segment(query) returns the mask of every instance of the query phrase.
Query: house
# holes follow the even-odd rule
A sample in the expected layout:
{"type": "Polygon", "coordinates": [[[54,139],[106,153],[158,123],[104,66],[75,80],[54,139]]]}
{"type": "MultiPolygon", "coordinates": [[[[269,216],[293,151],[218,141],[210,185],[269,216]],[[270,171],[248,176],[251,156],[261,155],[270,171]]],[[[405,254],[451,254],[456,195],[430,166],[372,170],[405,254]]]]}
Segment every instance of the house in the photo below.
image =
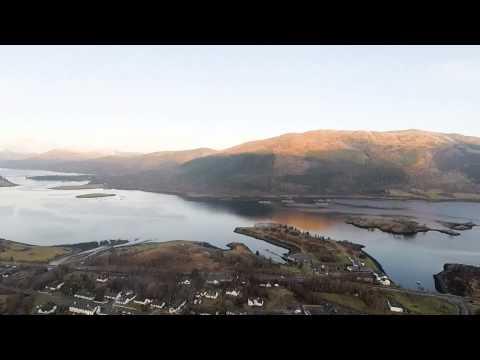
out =
{"type": "Polygon", "coordinates": [[[389,309],[391,312],[402,313],[404,312],[404,309],[400,307],[394,306],[392,306],[390,302],[388,301],[390,300],[387,300],[387,304],[389,308],[389,309]]]}
{"type": "Polygon", "coordinates": [[[74,313],[72,314],[87,315],[94,315],[99,311],[100,307],[97,305],[93,305],[89,303],[83,302],[79,302],[75,301],[70,307],[69,305],[69,312],[74,313]]]}
{"type": "Polygon", "coordinates": [[[117,304],[126,305],[136,298],[136,296],[133,291],[126,291],[125,293],[121,292],[118,294],[115,300],[116,305],[117,304]]]}
{"type": "Polygon", "coordinates": [[[136,304],[143,305],[148,305],[153,302],[151,301],[153,300],[151,300],[147,298],[146,298],[142,301],[136,300],[132,301],[136,304]]]}
{"type": "Polygon", "coordinates": [[[93,301],[95,299],[95,295],[88,292],[80,292],[73,295],[75,296],[73,297],[89,301],[93,301]]]}
{"type": "Polygon", "coordinates": [[[250,299],[249,297],[247,304],[248,302],[248,306],[255,307],[261,307],[265,304],[264,303],[263,299],[259,298],[250,299]]]}
{"type": "Polygon", "coordinates": [[[373,274],[378,282],[382,285],[385,286],[389,286],[391,285],[391,281],[389,280],[387,276],[380,276],[376,273],[374,272],[373,274]]]}
{"type": "Polygon", "coordinates": [[[41,307],[39,306],[37,306],[37,313],[40,314],[47,315],[55,313],[57,309],[57,305],[52,303],[49,303],[41,307]]]}
{"type": "Polygon", "coordinates": [[[258,285],[261,287],[271,288],[272,286],[272,284],[268,282],[268,283],[264,284],[262,283],[258,285]]]}
{"type": "Polygon", "coordinates": [[[154,301],[155,302],[150,303],[150,307],[156,309],[163,309],[165,307],[166,303],[164,302],[161,304],[158,303],[154,301]]]}
{"type": "Polygon", "coordinates": [[[213,293],[207,292],[206,292],[204,296],[205,298],[210,299],[217,299],[219,294],[218,293],[218,292],[213,293]]]}
{"type": "Polygon", "coordinates": [[[188,279],[185,280],[178,283],[181,285],[185,285],[187,286],[191,285],[191,281],[188,279]]]}
{"type": "Polygon", "coordinates": [[[226,295],[237,297],[240,295],[240,291],[236,290],[232,290],[230,291],[226,291],[226,295]]]}
{"type": "Polygon", "coordinates": [[[172,314],[176,314],[180,311],[181,311],[184,306],[186,305],[187,301],[188,300],[185,300],[176,307],[170,307],[169,309],[169,313],[172,314]]]}
{"type": "Polygon", "coordinates": [[[48,290],[53,291],[57,291],[61,289],[63,287],[64,283],[65,282],[55,282],[50,285],[51,286],[46,286],[45,289],[48,290]]]}
{"type": "Polygon", "coordinates": [[[97,282],[102,283],[106,283],[108,281],[108,277],[104,275],[105,276],[101,276],[96,279],[97,282]]]}
{"type": "Polygon", "coordinates": [[[100,307],[98,307],[98,309],[96,313],[96,315],[112,315],[107,313],[102,312],[102,308],[100,307]]]}

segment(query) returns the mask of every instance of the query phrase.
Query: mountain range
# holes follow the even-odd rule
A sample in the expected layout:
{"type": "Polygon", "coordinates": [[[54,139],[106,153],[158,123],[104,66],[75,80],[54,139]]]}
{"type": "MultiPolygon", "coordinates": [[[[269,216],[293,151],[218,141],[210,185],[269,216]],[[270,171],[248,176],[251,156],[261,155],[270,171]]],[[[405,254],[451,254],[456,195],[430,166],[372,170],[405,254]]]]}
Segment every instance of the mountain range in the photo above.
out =
{"type": "Polygon", "coordinates": [[[436,133],[418,130],[388,131],[390,132],[318,130],[301,133],[291,133],[267,139],[249,142],[220,151],[206,148],[180,151],[164,151],[147,154],[117,154],[106,156],[99,154],[56,151],[20,159],[0,160],[0,167],[91,173],[111,187],[143,189],[148,191],[245,196],[295,194],[304,195],[419,195],[443,196],[459,194],[476,194],[480,189],[480,138],[455,134],[436,133]]]}

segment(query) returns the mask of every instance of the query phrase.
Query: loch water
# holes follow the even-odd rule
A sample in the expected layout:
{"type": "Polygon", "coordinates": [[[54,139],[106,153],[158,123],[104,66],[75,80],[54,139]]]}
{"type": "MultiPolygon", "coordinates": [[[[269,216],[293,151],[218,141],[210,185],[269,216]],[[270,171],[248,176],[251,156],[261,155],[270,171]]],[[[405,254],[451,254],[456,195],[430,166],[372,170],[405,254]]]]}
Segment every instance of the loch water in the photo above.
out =
{"type": "Polygon", "coordinates": [[[436,232],[423,233],[408,237],[361,229],[345,223],[345,217],[354,214],[393,215],[408,215],[420,222],[435,227],[442,227],[437,221],[463,222],[470,221],[480,224],[480,203],[464,202],[442,202],[374,200],[334,200],[328,208],[314,210],[273,206],[256,202],[234,201],[191,201],[178,196],[130,190],[104,190],[100,189],[76,190],[52,190],[51,187],[62,185],[77,185],[82,183],[31,180],[26,177],[61,173],[33,170],[0,169],[0,175],[20,186],[0,188],[0,238],[37,245],[53,245],[113,239],[164,241],[177,240],[203,241],[225,249],[230,242],[242,242],[252,250],[277,260],[286,250],[265,242],[234,233],[234,228],[238,226],[250,226],[259,222],[278,222],[290,224],[302,229],[338,240],[347,240],[365,245],[365,250],[380,262],[389,276],[402,287],[415,288],[418,280],[427,290],[434,290],[433,274],[440,272],[444,263],[480,264],[480,226],[466,231],[455,237],[436,232]],[[115,197],[79,199],[75,196],[96,192],[116,193],[115,197]]]}

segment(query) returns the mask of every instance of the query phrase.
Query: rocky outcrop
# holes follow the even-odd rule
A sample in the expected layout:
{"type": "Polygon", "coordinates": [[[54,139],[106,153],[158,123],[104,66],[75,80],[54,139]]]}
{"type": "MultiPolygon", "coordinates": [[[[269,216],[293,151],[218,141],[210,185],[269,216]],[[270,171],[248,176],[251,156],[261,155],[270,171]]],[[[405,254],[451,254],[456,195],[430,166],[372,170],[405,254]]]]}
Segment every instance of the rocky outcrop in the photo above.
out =
{"type": "Polygon", "coordinates": [[[460,235],[460,233],[447,229],[441,229],[431,228],[425,225],[422,225],[415,221],[400,217],[350,217],[346,220],[346,224],[350,224],[360,228],[369,229],[378,229],[385,232],[397,235],[414,235],[421,232],[435,231],[454,236],[460,235]]]}
{"type": "Polygon", "coordinates": [[[434,275],[435,286],[438,291],[444,293],[449,293],[460,296],[480,297],[480,267],[476,266],[460,264],[445,264],[442,272],[434,275]]]}

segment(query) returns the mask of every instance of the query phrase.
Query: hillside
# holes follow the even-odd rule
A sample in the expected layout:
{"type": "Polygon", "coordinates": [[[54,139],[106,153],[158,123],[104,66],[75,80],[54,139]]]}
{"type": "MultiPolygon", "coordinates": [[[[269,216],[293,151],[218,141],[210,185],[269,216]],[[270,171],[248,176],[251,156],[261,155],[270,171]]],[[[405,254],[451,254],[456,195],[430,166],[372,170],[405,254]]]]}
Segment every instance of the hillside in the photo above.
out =
{"type": "Polygon", "coordinates": [[[113,155],[101,156],[97,153],[81,153],[61,151],[52,151],[27,159],[15,161],[8,161],[0,162],[0,166],[23,169],[39,169],[66,172],[76,172],[100,175],[101,176],[114,176],[128,174],[133,174],[160,168],[169,168],[194,159],[198,157],[210,155],[216,152],[215,150],[204,148],[180,151],[165,151],[146,154],[125,153],[119,152],[113,155]]]}
{"type": "MultiPolygon", "coordinates": [[[[480,190],[480,138],[415,130],[383,132],[318,130],[301,133],[287,134],[268,139],[249,142],[219,152],[209,149],[198,149],[182,151],[164,152],[133,156],[112,156],[86,160],[57,162],[44,168],[50,170],[95,173],[106,183],[116,187],[133,188],[162,192],[199,193],[217,195],[273,195],[286,194],[315,195],[379,195],[414,196],[422,198],[463,197],[469,198],[480,190]]],[[[27,166],[26,161],[16,161],[15,166],[27,166]]],[[[37,166],[46,166],[37,161],[37,166]]]]}
{"type": "Polygon", "coordinates": [[[453,134],[444,134],[414,130],[390,132],[344,131],[310,131],[302,134],[288,134],[269,139],[245,143],[212,155],[192,160],[170,170],[158,169],[111,180],[117,185],[139,186],[154,191],[172,191],[217,194],[251,195],[268,194],[349,195],[367,194],[371,195],[402,194],[429,197],[460,193],[476,193],[480,188],[480,139],[453,134]]]}

